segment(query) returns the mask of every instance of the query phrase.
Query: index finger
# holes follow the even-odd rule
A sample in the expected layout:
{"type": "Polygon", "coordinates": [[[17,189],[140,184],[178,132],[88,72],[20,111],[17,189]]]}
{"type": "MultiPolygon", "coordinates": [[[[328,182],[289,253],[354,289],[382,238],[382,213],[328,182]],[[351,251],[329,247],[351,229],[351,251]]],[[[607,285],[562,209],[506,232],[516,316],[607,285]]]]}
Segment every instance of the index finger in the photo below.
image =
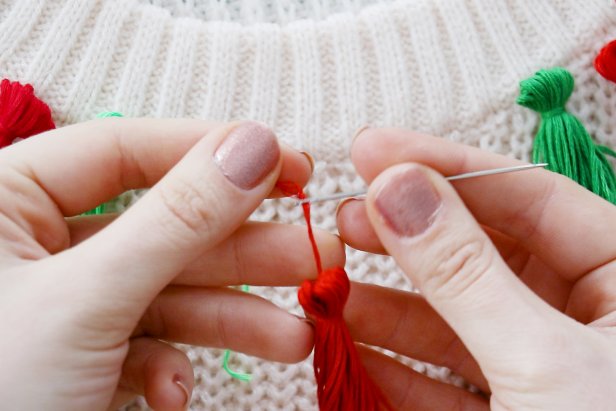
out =
{"type": "MultiPolygon", "coordinates": [[[[0,151],[0,163],[7,164],[37,183],[57,205],[65,216],[80,214],[130,189],[151,187],[165,175],[188,151],[191,147],[211,130],[221,124],[201,120],[185,119],[150,119],[104,118],[53,130],[6,148],[0,151]]],[[[293,180],[302,185],[306,183],[311,173],[310,161],[299,152],[283,146],[281,150],[282,161],[281,179],[293,180]]]]}
{"type": "MultiPolygon", "coordinates": [[[[616,207],[565,177],[545,170],[533,170],[515,173],[457,181],[453,184],[468,207],[480,223],[493,228],[521,242],[530,252],[534,253],[568,280],[575,280],[589,271],[614,259],[616,255],[614,244],[616,228],[616,207]]],[[[517,160],[438,138],[399,129],[365,129],[355,140],[352,150],[352,159],[359,173],[368,183],[388,167],[405,162],[416,162],[424,164],[447,176],[478,170],[518,165],[523,163],[517,160]]]]}

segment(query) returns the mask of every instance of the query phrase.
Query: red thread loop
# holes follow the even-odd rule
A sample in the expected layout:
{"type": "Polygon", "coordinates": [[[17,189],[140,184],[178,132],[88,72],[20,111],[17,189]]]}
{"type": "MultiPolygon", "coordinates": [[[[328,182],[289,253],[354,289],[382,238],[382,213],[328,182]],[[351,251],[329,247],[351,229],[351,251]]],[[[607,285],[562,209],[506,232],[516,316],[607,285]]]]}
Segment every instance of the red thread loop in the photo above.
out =
{"type": "Polygon", "coordinates": [[[18,82],[13,82],[4,78],[0,84],[0,148],[10,145],[17,138],[26,138],[39,133],[55,128],[55,125],[51,117],[51,111],[47,104],[42,101],[35,96],[33,87],[29,84],[23,85],[18,82]]]}
{"type": "Polygon", "coordinates": [[[307,313],[320,319],[329,319],[341,316],[349,294],[350,288],[350,282],[344,270],[340,267],[334,267],[321,272],[316,280],[304,281],[301,286],[298,293],[298,298],[300,303],[307,313]]]}
{"type": "MultiPolygon", "coordinates": [[[[317,271],[319,274],[322,270],[321,258],[317,247],[310,221],[310,203],[303,203],[302,206],[308,231],[308,235],[314,255],[317,271]]],[[[293,182],[279,182],[275,185],[282,193],[288,196],[295,196],[301,200],[306,198],[305,194],[300,186],[293,182]]]]}
{"type": "Polygon", "coordinates": [[[605,45],[600,51],[596,57],[594,61],[594,65],[598,73],[605,78],[613,82],[616,82],[616,40],[614,40],[605,45]]]}

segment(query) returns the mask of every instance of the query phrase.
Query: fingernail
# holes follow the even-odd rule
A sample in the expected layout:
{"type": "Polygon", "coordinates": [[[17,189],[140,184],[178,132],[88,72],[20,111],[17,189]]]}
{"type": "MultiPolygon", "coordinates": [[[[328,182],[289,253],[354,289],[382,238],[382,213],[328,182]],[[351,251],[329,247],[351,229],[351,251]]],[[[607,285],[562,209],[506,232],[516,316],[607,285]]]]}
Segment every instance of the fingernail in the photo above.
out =
{"type": "Polygon", "coordinates": [[[175,374],[173,378],[173,383],[177,385],[180,389],[184,398],[183,407],[183,409],[187,409],[189,404],[190,396],[189,390],[183,381],[179,374],[175,374]]]}
{"type": "Polygon", "coordinates": [[[280,156],[280,150],[274,133],[268,127],[256,122],[245,122],[234,128],[217,149],[214,155],[215,162],[227,179],[241,189],[248,190],[257,186],[275,167],[280,156]]]}
{"type": "Polygon", "coordinates": [[[355,132],[352,139],[352,143],[366,130],[372,127],[369,125],[365,125],[360,127],[359,127],[355,132]]]}
{"type": "Polygon", "coordinates": [[[315,161],[313,157],[310,153],[303,151],[299,152],[306,157],[310,164],[311,170],[312,173],[314,171],[315,161]]]}
{"type": "Polygon", "coordinates": [[[411,168],[392,177],[379,191],[376,196],[375,205],[389,227],[400,236],[409,237],[418,235],[426,231],[432,224],[436,218],[441,207],[442,202],[437,192],[424,172],[416,168],[411,168]]]}

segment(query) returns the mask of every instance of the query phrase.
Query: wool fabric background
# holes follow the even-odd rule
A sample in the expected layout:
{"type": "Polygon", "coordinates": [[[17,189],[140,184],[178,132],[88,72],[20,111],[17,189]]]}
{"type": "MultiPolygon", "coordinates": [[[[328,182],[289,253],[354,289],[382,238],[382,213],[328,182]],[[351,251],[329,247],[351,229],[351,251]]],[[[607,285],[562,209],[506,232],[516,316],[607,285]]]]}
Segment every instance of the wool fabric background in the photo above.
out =
{"type": "MultiPolygon", "coordinates": [[[[573,73],[577,85],[568,106],[600,143],[616,146],[616,85],[601,78],[592,67],[592,59],[604,43],[616,37],[616,8],[611,0],[263,0],[0,0],[0,76],[33,84],[38,95],[51,106],[58,126],[92,119],[100,111],[115,110],[132,117],[195,117],[215,120],[254,119],[269,124],[283,141],[313,154],[318,163],[308,193],[324,194],[361,189],[364,185],[354,172],[347,155],[354,130],[363,125],[407,127],[528,161],[538,115],[515,105],[519,81],[541,68],[563,65],[573,73]]],[[[251,383],[231,379],[220,367],[222,351],[184,346],[195,368],[196,384],[191,405],[192,410],[316,410],[316,397],[311,358],[298,365],[281,365],[236,354],[231,366],[254,375],[251,383]]],[[[352,279],[409,290],[413,289],[388,257],[371,256],[349,249],[347,271],[352,279]]],[[[301,223],[301,209],[283,201],[269,201],[254,214],[254,219],[301,223]]],[[[299,312],[295,289],[256,287],[252,291],[293,312],[299,312]]],[[[314,206],[313,225],[335,231],[335,202],[314,206]]],[[[457,384],[464,383],[445,369],[407,360],[418,371],[457,384]]],[[[140,193],[129,193],[114,205],[119,211],[138,199],[140,193]]],[[[147,409],[143,401],[136,401],[127,410],[147,409]]]]}

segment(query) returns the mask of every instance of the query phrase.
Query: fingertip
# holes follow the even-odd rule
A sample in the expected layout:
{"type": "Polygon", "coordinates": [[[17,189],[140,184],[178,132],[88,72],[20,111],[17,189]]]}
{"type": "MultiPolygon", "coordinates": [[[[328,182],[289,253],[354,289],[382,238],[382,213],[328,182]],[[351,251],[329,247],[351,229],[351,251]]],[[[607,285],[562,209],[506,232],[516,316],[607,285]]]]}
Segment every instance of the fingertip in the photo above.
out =
{"type": "Polygon", "coordinates": [[[187,410],[189,405],[190,399],[189,391],[185,384],[179,378],[179,376],[175,376],[170,379],[167,378],[163,381],[151,384],[157,388],[150,388],[147,384],[146,387],[145,399],[149,406],[158,411],[180,411],[187,410]]]}
{"type": "Polygon", "coordinates": [[[146,382],[144,395],[149,406],[158,411],[182,411],[188,409],[190,402],[191,394],[194,383],[192,369],[189,373],[185,368],[181,370],[170,367],[166,369],[160,369],[156,372],[152,373],[146,382]]]}
{"type": "Polygon", "coordinates": [[[351,150],[351,159],[360,176],[369,183],[375,179],[384,169],[392,165],[408,161],[412,153],[421,152],[426,150],[419,141],[427,136],[417,132],[396,128],[375,128],[369,127],[363,129],[355,138],[351,150]]]}
{"type": "MultiPolygon", "coordinates": [[[[283,160],[278,181],[291,181],[303,187],[307,184],[311,177],[314,169],[315,163],[314,158],[308,152],[296,150],[282,143],[281,142],[282,156],[283,160]]],[[[287,196],[276,187],[275,186],[268,197],[273,198],[279,198],[287,196]]]]}
{"type": "Polygon", "coordinates": [[[383,254],[385,251],[370,222],[367,213],[364,200],[353,198],[349,198],[340,203],[336,211],[336,221],[339,233],[342,241],[353,248],[373,253],[383,254]]]}
{"type": "Polygon", "coordinates": [[[314,157],[309,153],[305,151],[301,151],[300,154],[301,154],[305,157],[309,164],[311,173],[314,171],[315,163],[314,157]]]}
{"type": "Polygon", "coordinates": [[[185,410],[189,404],[194,382],[192,366],[185,353],[170,345],[158,339],[147,337],[138,337],[131,340],[128,354],[124,362],[119,387],[125,392],[138,394],[144,396],[148,405],[154,409],[164,411],[174,411],[185,410]]]}
{"type": "Polygon", "coordinates": [[[296,349],[289,358],[289,363],[297,363],[306,359],[310,354],[314,346],[314,336],[315,326],[313,321],[308,318],[297,316],[297,320],[299,323],[297,330],[296,341],[300,341],[296,349]]]}
{"type": "Polygon", "coordinates": [[[190,390],[187,384],[180,374],[174,374],[172,381],[176,386],[175,394],[176,398],[176,403],[181,405],[183,409],[187,409],[189,405],[190,401],[192,388],[190,390]]]}
{"type": "Polygon", "coordinates": [[[373,135],[375,129],[368,126],[365,126],[360,128],[356,131],[351,144],[350,153],[350,158],[355,167],[362,178],[366,179],[366,175],[364,173],[367,159],[369,159],[369,149],[371,145],[370,143],[372,140],[371,136],[373,135]]]}
{"type": "Polygon", "coordinates": [[[383,164],[395,162],[403,148],[397,144],[393,144],[390,137],[393,129],[367,127],[360,130],[360,132],[355,136],[351,150],[351,159],[358,173],[365,181],[369,183],[375,179],[383,169],[383,164]]]}
{"type": "Polygon", "coordinates": [[[269,331],[270,343],[273,344],[270,351],[271,355],[267,356],[272,360],[283,363],[292,364],[300,362],[306,359],[311,353],[314,343],[314,326],[311,320],[284,312],[285,319],[279,322],[278,333],[269,331]]]}
{"type": "Polygon", "coordinates": [[[346,261],[345,245],[340,236],[321,229],[314,230],[315,239],[317,243],[321,258],[325,267],[344,266],[346,261]]]}

